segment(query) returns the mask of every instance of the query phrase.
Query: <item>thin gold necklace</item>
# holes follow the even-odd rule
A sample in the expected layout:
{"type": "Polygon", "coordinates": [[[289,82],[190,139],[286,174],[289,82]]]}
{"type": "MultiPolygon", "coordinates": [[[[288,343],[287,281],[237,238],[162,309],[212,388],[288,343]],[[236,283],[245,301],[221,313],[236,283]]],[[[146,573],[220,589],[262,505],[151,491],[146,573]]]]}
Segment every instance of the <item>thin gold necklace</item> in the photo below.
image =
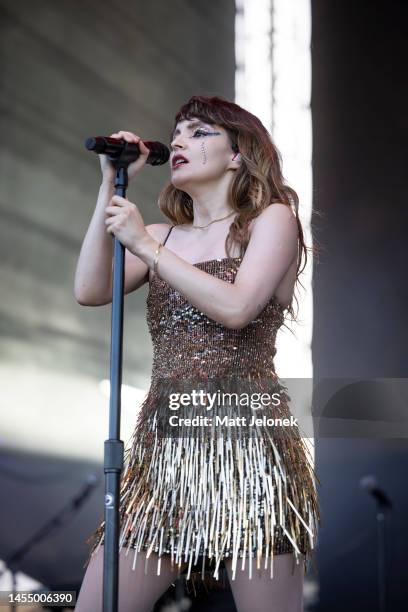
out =
{"type": "Polygon", "coordinates": [[[232,211],[232,212],[222,218],[216,219],[212,221],[206,225],[202,226],[193,225],[192,227],[195,228],[200,229],[204,229],[213,223],[216,222],[223,220],[229,217],[236,212],[234,211],[232,211]]]}

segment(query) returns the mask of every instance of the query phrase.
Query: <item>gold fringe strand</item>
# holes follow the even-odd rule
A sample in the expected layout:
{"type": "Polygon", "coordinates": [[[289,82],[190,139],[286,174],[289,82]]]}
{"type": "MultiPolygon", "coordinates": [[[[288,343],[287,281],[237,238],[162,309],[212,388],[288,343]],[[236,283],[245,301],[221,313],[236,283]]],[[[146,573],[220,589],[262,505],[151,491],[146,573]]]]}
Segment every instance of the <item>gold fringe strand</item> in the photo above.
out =
{"type": "MultiPolygon", "coordinates": [[[[215,584],[206,577],[205,563],[214,565],[212,576],[217,582],[220,578],[220,564],[223,559],[232,559],[232,580],[240,566],[252,578],[253,559],[257,570],[269,568],[272,579],[274,554],[293,552],[297,564],[302,553],[307,561],[315,546],[320,516],[315,485],[318,479],[313,469],[309,450],[297,429],[272,436],[268,427],[256,426],[252,434],[229,426],[222,432],[207,428],[180,427],[175,438],[168,423],[169,412],[168,403],[169,393],[174,392],[175,379],[154,381],[140,411],[136,427],[125,454],[125,468],[122,475],[120,493],[120,549],[134,550],[133,569],[136,565],[138,553],[144,549],[148,560],[153,551],[158,555],[157,574],[160,574],[161,556],[170,555],[172,566],[187,563],[186,581],[191,581],[195,592],[196,577],[212,588],[215,584]],[[201,572],[192,568],[198,564],[200,555],[203,559],[201,572]]],[[[104,521],[87,541],[93,543],[87,563],[104,540],[104,521]]],[[[278,408],[267,408],[267,417],[290,416],[289,406],[285,403],[278,408]]],[[[232,418],[237,417],[237,406],[217,406],[217,413],[232,418]]],[[[196,416],[200,411],[189,407],[179,411],[181,417],[196,416]]],[[[251,392],[259,391],[261,387],[251,380],[251,392]]]]}

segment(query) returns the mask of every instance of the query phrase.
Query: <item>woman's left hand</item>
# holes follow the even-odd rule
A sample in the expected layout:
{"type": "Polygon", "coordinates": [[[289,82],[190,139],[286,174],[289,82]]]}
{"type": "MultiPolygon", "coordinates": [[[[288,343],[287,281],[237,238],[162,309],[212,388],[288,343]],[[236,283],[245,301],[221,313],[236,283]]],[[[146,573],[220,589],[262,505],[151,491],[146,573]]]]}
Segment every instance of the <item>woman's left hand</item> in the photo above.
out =
{"type": "Polygon", "coordinates": [[[109,206],[105,209],[108,214],[105,223],[107,226],[107,232],[113,234],[121,243],[125,247],[134,254],[137,254],[138,249],[149,236],[148,232],[146,231],[143,219],[136,205],[128,200],[118,195],[114,195],[111,200],[109,206]]]}

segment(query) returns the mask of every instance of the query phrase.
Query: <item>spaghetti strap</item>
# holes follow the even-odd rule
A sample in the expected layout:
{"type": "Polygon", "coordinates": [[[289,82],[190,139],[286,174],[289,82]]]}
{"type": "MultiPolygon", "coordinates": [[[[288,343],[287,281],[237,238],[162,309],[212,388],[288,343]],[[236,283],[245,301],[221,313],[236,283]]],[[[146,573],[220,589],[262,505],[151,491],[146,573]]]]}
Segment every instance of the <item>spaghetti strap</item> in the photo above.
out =
{"type": "Polygon", "coordinates": [[[171,232],[174,227],[175,226],[171,226],[171,227],[163,243],[163,247],[164,246],[171,232]]]}

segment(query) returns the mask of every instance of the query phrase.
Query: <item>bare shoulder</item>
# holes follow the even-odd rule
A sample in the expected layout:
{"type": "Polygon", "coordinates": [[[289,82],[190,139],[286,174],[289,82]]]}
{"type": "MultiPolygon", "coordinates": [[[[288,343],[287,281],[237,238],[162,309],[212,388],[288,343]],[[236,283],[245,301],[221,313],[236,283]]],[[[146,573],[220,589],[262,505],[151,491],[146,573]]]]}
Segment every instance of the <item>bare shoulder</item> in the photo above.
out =
{"type": "Polygon", "coordinates": [[[269,205],[264,209],[261,212],[256,218],[252,219],[249,225],[250,235],[254,228],[258,226],[272,223],[275,224],[291,225],[293,228],[297,227],[296,217],[291,208],[287,204],[279,203],[274,203],[269,205]]]}
{"type": "Polygon", "coordinates": [[[292,263],[296,262],[297,258],[297,249],[299,234],[299,230],[296,216],[289,205],[281,203],[274,203],[267,206],[256,218],[251,220],[249,227],[249,234],[250,242],[254,243],[269,243],[282,244],[284,243],[292,245],[294,252],[292,263]]]}
{"type": "Polygon", "coordinates": [[[155,224],[146,225],[146,230],[156,241],[163,242],[172,226],[168,223],[153,223],[155,224]]]}
{"type": "MultiPolygon", "coordinates": [[[[252,259],[255,265],[259,266],[261,262],[277,261],[277,257],[282,258],[282,270],[285,266],[287,271],[291,264],[296,265],[297,260],[299,231],[296,216],[289,205],[278,203],[273,203],[262,210],[256,218],[251,221],[249,232],[250,232],[249,242],[244,259],[243,264],[248,260],[248,266],[252,259]]],[[[242,265],[243,270],[246,267],[242,265]]]]}

